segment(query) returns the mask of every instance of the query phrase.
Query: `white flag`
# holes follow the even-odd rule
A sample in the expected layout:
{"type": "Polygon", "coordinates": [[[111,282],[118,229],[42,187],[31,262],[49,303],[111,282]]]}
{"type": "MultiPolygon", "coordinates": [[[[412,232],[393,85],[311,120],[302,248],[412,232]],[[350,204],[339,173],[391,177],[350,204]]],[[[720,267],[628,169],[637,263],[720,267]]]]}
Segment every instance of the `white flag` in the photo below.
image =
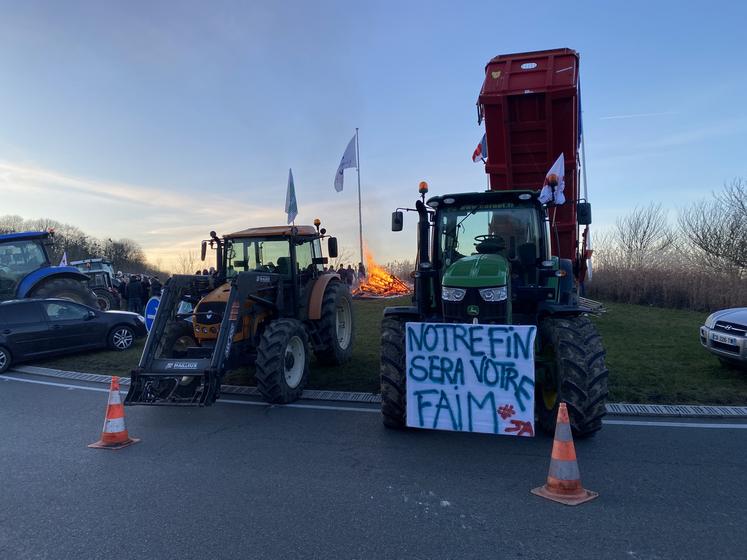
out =
{"type": "Polygon", "coordinates": [[[546,175],[545,181],[541,191],[539,199],[541,203],[546,204],[551,202],[558,206],[565,202],[565,198],[563,193],[564,187],[564,155],[562,152],[546,175]]]}
{"type": "Polygon", "coordinates": [[[343,189],[344,169],[349,168],[355,168],[358,166],[356,154],[356,138],[355,134],[350,141],[341,159],[334,181],[334,187],[337,192],[341,192],[343,189]]]}
{"type": "Polygon", "coordinates": [[[66,251],[65,251],[60,262],[59,266],[68,266],[67,256],[66,251]]]}
{"type": "Polygon", "coordinates": [[[289,169],[288,183],[287,188],[285,207],[285,211],[288,217],[287,222],[289,225],[294,221],[298,213],[297,208],[297,204],[292,169],[289,169]]]}

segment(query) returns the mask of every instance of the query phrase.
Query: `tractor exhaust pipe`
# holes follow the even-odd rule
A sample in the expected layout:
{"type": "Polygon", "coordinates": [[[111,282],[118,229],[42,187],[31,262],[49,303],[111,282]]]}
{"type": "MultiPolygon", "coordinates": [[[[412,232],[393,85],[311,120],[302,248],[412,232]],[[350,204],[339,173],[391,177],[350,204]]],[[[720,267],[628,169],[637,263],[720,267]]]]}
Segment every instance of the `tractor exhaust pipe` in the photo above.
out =
{"type": "Polygon", "coordinates": [[[431,279],[433,276],[433,269],[429,254],[430,238],[430,227],[429,214],[426,206],[424,202],[420,200],[416,202],[416,208],[419,217],[418,224],[418,266],[415,275],[415,282],[416,304],[420,315],[425,317],[430,314],[430,308],[432,299],[431,288],[431,279]]]}

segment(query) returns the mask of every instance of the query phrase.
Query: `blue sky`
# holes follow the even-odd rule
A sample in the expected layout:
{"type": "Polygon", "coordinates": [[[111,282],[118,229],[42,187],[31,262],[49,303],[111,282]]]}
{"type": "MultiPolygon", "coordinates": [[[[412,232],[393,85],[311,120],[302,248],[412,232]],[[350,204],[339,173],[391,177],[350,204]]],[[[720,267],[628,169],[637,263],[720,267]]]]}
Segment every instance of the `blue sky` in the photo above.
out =
{"type": "Polygon", "coordinates": [[[737,2],[330,2],[12,2],[0,1],[0,65],[3,77],[0,98],[0,214],[47,217],[75,224],[95,236],[130,237],[141,242],[150,258],[169,265],[176,254],[193,249],[211,228],[222,232],[282,222],[288,167],[294,168],[300,222],[310,223],[317,215],[352,253],[357,244],[357,206],[354,171],[347,171],[345,192],[338,194],[331,187],[337,164],[355,128],[359,126],[365,237],[380,261],[414,256],[414,223],[399,235],[389,231],[389,216],[394,207],[413,204],[419,180],[428,180],[433,194],[485,188],[484,167],[469,158],[482,133],[476,122],[475,104],[487,60],[499,54],[568,46],[580,52],[589,186],[596,228],[603,228],[634,206],[657,200],[672,212],[735,176],[747,176],[747,49],[743,38],[747,9],[737,2]]]}

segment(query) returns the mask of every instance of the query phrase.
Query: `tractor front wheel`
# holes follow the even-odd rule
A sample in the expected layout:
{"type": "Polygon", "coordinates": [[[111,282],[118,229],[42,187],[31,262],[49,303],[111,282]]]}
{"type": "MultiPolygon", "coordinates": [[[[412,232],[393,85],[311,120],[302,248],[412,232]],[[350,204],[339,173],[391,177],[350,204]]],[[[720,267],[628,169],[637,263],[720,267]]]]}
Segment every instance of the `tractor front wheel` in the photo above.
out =
{"type": "Polygon", "coordinates": [[[281,319],[270,323],[261,338],[257,351],[255,376],[258,389],[267,402],[282,404],[293,402],[300,397],[309,378],[309,346],[307,332],[302,322],[294,319],[281,319]]]}
{"type": "Polygon", "coordinates": [[[387,428],[402,429],[406,427],[406,375],[405,352],[405,321],[398,317],[385,317],[382,322],[381,331],[380,384],[381,394],[381,410],[383,423],[387,428]]]}
{"type": "Polygon", "coordinates": [[[352,355],[353,343],[355,332],[352,298],[348,289],[341,282],[330,282],[325,291],[322,305],[321,318],[318,322],[318,331],[321,342],[314,350],[315,356],[320,363],[327,365],[339,365],[348,362],[352,355]]]}
{"type": "Polygon", "coordinates": [[[98,309],[97,299],[95,295],[84,283],[72,278],[54,278],[44,282],[32,292],[31,297],[42,298],[58,298],[67,299],[93,308],[98,309]]]}
{"type": "Polygon", "coordinates": [[[560,401],[567,404],[573,434],[578,437],[588,437],[601,429],[606,407],[608,371],[605,364],[605,353],[601,338],[592,322],[586,316],[547,318],[539,325],[542,347],[537,363],[538,377],[536,388],[536,408],[539,426],[548,433],[553,433],[560,401]]]}

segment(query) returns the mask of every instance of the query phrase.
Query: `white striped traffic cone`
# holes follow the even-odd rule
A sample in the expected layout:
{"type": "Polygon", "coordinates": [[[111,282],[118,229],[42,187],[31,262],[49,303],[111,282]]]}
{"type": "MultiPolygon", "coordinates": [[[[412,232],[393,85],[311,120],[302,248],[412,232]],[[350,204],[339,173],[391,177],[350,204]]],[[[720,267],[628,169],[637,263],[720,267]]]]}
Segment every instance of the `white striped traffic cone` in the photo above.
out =
{"type": "Polygon", "coordinates": [[[125,424],[124,408],[121,399],[119,391],[119,377],[112,376],[111,384],[109,394],[108,403],[102,435],[100,440],[89,445],[90,448],[107,449],[115,450],[124,448],[141,440],[137,438],[131,438],[128,434],[125,424]]]}

